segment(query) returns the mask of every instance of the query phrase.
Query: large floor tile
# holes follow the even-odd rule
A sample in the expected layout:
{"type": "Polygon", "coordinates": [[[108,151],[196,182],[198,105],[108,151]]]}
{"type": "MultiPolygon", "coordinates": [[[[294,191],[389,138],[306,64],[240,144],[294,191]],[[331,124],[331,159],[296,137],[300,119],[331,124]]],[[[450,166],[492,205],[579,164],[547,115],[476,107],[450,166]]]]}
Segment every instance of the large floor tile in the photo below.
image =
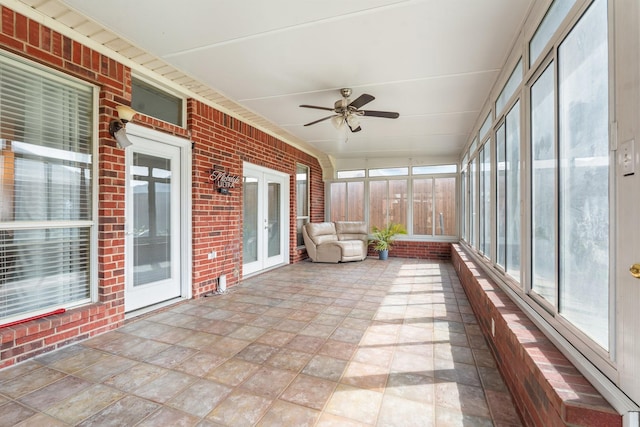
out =
{"type": "Polygon", "coordinates": [[[518,426],[522,424],[453,269],[449,263],[394,258],[384,262],[373,259],[353,263],[335,264],[296,263],[248,278],[223,295],[178,303],[127,321],[124,327],[0,371],[0,425],[34,426],[113,425],[208,427],[274,426],[363,427],[386,426],[518,426]]]}

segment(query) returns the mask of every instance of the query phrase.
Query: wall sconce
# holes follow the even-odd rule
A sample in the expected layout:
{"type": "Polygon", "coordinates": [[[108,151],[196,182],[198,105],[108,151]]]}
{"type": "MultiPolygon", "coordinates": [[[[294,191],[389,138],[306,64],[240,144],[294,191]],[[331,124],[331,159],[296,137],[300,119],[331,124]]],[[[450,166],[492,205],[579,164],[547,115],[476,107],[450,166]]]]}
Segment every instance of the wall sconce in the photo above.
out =
{"type": "Polygon", "coordinates": [[[109,132],[112,137],[115,138],[120,148],[125,148],[132,144],[126,135],[125,127],[127,123],[133,119],[137,112],[128,106],[118,105],[116,109],[118,113],[119,119],[113,119],[109,125],[109,132]]]}

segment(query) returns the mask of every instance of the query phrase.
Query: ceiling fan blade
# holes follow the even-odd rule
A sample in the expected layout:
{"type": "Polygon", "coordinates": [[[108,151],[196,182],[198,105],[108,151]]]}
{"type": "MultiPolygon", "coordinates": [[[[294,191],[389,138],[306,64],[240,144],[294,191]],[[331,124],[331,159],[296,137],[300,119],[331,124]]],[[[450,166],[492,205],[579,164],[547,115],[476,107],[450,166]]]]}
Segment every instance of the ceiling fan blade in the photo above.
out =
{"type": "Polygon", "coordinates": [[[348,105],[357,109],[358,109],[365,105],[366,104],[374,100],[375,98],[374,96],[367,94],[362,94],[348,105]]]}
{"type": "Polygon", "coordinates": [[[394,119],[399,117],[399,113],[395,112],[380,111],[366,110],[361,110],[364,116],[375,117],[390,118],[394,119]]]}
{"type": "Polygon", "coordinates": [[[347,122],[347,125],[351,131],[353,133],[358,132],[362,130],[360,125],[359,124],[356,128],[352,128],[347,122]]]}
{"type": "Polygon", "coordinates": [[[334,117],[334,115],[330,115],[330,116],[325,117],[309,123],[308,123],[303,126],[308,126],[313,125],[320,122],[327,120],[333,117],[334,117]]]}
{"type": "Polygon", "coordinates": [[[334,111],[334,108],[323,107],[319,106],[307,105],[300,105],[300,107],[317,109],[330,111],[334,111]]]}

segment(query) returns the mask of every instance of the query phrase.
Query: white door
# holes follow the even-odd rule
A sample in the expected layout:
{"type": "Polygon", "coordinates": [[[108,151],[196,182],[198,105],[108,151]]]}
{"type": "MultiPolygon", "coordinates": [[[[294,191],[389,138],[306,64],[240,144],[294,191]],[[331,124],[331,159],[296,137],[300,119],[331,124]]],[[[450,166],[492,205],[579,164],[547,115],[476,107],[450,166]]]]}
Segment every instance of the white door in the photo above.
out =
{"type": "Polygon", "coordinates": [[[289,177],[285,174],[245,163],[243,177],[243,275],[246,276],[274,266],[283,264],[288,262],[289,255],[288,251],[289,245],[288,235],[289,225],[289,177]]]}
{"type": "Polygon", "coordinates": [[[143,136],[127,135],[133,144],[127,148],[126,157],[127,184],[126,195],[126,260],[125,311],[129,312],[181,296],[183,292],[183,279],[182,246],[184,242],[181,224],[181,203],[183,199],[181,181],[181,148],[158,140],[152,135],[143,136]]]}
{"type": "Polygon", "coordinates": [[[618,166],[617,170],[618,192],[618,228],[617,233],[619,241],[617,257],[617,293],[618,315],[617,324],[621,387],[636,403],[640,405],[640,339],[640,279],[633,276],[630,270],[634,264],[640,264],[640,173],[638,159],[638,144],[632,140],[628,140],[627,145],[618,147],[618,166]],[[632,164],[635,170],[633,174],[626,175],[621,164],[625,162],[632,164]],[[625,148],[629,159],[623,159],[625,148]]]}

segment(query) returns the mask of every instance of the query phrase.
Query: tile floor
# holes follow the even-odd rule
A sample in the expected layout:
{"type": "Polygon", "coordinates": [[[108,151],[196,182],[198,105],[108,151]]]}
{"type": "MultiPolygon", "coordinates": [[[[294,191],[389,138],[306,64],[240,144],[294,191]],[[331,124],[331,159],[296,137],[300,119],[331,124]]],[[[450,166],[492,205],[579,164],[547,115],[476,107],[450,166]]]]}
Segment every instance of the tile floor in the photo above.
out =
{"type": "Polygon", "coordinates": [[[131,321],[119,329],[0,371],[0,426],[272,426],[513,426],[521,424],[453,268],[450,263],[392,258],[385,262],[373,258],[360,262],[334,265],[304,262],[274,270],[246,280],[226,294],[187,301],[131,321]]]}

